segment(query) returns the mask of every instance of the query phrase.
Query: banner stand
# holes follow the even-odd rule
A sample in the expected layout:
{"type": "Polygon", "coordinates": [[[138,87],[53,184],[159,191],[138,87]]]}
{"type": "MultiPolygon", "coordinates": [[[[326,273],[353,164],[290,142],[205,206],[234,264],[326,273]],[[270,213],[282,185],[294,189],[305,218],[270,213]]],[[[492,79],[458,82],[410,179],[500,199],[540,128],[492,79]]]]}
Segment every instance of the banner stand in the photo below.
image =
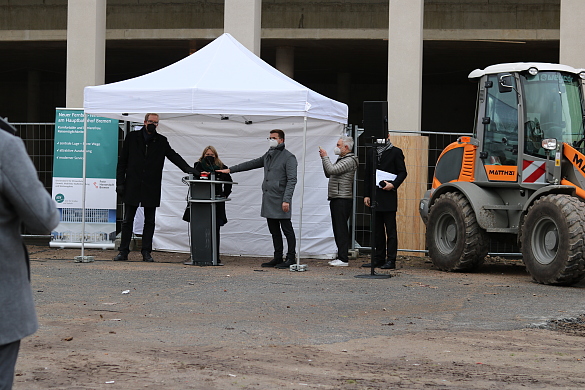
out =
{"type": "Polygon", "coordinates": [[[94,262],[94,256],[84,256],[85,242],[85,233],[86,211],[86,191],[87,179],[86,171],[87,165],[87,115],[84,110],[84,119],[83,123],[84,125],[83,132],[84,136],[83,143],[83,166],[82,170],[83,176],[82,199],[82,218],[81,241],[81,255],[74,258],[74,262],[84,262],[82,263],[94,262]]]}
{"type": "Polygon", "coordinates": [[[91,114],[86,114],[82,108],[56,108],[53,167],[52,194],[60,214],[60,224],[51,232],[52,238],[49,243],[50,247],[67,248],[81,248],[81,255],[74,258],[75,262],[93,262],[93,258],[85,253],[85,248],[113,249],[115,244],[116,220],[116,205],[115,178],[118,153],[119,121],[115,119],[99,117],[91,114]]]}

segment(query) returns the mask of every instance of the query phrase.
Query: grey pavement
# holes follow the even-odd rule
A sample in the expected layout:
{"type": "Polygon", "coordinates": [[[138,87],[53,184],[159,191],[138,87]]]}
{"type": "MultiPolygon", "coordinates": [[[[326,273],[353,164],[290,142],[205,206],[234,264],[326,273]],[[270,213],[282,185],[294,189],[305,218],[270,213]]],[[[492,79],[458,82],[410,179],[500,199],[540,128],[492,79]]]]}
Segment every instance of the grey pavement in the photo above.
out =
{"type": "MultiPolygon", "coordinates": [[[[261,268],[259,264],[266,259],[242,258],[226,258],[224,267],[186,266],[176,260],[164,262],[146,263],[140,261],[116,262],[102,259],[91,263],[76,263],[68,259],[43,258],[43,254],[33,255],[32,266],[33,288],[42,331],[58,331],[65,323],[99,333],[117,332],[121,341],[157,340],[168,345],[222,345],[321,344],[347,341],[355,338],[441,330],[510,330],[541,325],[552,319],[577,317],[585,312],[585,281],[571,287],[546,286],[532,282],[520,262],[514,261],[487,264],[477,273],[446,273],[435,270],[429,262],[419,258],[399,259],[399,270],[386,272],[394,277],[387,279],[359,278],[355,275],[369,275],[371,270],[358,267],[365,259],[354,261],[350,267],[330,267],[325,260],[306,259],[300,263],[308,265],[308,271],[302,272],[261,268]]],[[[156,261],[164,261],[165,255],[154,253],[156,261]]]]}

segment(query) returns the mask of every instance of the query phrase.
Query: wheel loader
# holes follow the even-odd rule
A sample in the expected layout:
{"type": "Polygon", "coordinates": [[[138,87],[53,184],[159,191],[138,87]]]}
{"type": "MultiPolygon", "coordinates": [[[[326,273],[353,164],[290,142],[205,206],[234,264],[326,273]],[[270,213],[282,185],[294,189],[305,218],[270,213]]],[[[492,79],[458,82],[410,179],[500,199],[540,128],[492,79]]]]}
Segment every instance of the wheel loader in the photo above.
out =
{"type": "Polygon", "coordinates": [[[565,65],[545,63],[507,63],[474,70],[469,75],[470,80],[479,82],[473,136],[462,136],[443,150],[437,161],[431,187],[420,201],[419,212],[426,225],[426,243],[430,259],[438,269],[446,271],[473,271],[485,261],[491,240],[513,239],[520,249],[526,269],[536,282],[554,285],[569,285],[577,283],[585,276],[585,140],[584,126],[585,108],[582,85],[585,78],[585,69],[576,69],[565,65]]]}

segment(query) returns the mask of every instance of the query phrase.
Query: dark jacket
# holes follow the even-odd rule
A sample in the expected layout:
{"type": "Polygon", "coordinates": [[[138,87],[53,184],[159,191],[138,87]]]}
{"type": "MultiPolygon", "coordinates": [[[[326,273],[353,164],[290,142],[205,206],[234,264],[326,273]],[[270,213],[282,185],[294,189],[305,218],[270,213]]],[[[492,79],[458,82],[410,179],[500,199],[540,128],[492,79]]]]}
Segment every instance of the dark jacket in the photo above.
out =
{"type": "Polygon", "coordinates": [[[185,173],[192,172],[192,169],[182,157],[172,149],[166,137],[156,132],[151,140],[146,143],[144,135],[144,127],[140,130],[131,132],[126,136],[117,166],[117,191],[124,203],[135,206],[154,207],[160,206],[162,173],[165,157],[178,167],[185,173]]]}
{"type": "Polygon", "coordinates": [[[289,151],[285,149],[284,142],[275,148],[268,151],[261,157],[230,167],[232,173],[250,170],[258,168],[264,167],[264,179],[262,183],[262,199],[261,216],[265,218],[276,219],[291,219],[292,201],[295,186],[297,182],[297,161],[295,156],[289,151]],[[289,211],[285,213],[282,209],[282,202],[290,203],[290,207],[289,211]]]}
{"type": "MultiPolygon", "coordinates": [[[[376,187],[375,201],[377,202],[375,209],[378,212],[397,211],[398,201],[397,190],[407,176],[407,171],[402,150],[395,146],[383,152],[377,164],[378,169],[397,175],[394,181],[389,181],[396,187],[390,191],[386,191],[376,187]]],[[[371,147],[366,156],[366,165],[364,185],[364,196],[371,198],[372,188],[372,181],[375,177],[373,171],[372,159],[377,157],[376,149],[371,147]]]]}
{"type": "MultiPolygon", "coordinates": [[[[225,202],[218,202],[216,205],[216,219],[219,227],[227,224],[227,216],[225,210],[225,202]]],[[[232,184],[215,184],[215,195],[225,197],[223,198],[228,198],[232,191],[232,184]]],[[[232,182],[232,176],[228,173],[224,173],[214,172],[215,176],[215,180],[232,182]]],[[[194,167],[194,176],[195,178],[199,177],[203,169],[200,161],[197,161],[194,167]]],[[[190,222],[190,213],[189,202],[182,218],[185,222],[190,222]]],[[[220,169],[227,169],[227,165],[223,165],[220,169]]]]}
{"type": "MultiPolygon", "coordinates": [[[[227,198],[232,192],[232,184],[216,184],[215,193],[217,195],[222,196],[227,198]]],[[[233,182],[231,175],[227,173],[214,172],[215,176],[215,180],[220,181],[226,181],[233,182]]],[[[200,161],[196,161],[194,168],[194,176],[196,177],[200,176],[201,172],[204,170],[200,161]]],[[[224,164],[220,169],[226,169],[229,167],[224,164]]]]}

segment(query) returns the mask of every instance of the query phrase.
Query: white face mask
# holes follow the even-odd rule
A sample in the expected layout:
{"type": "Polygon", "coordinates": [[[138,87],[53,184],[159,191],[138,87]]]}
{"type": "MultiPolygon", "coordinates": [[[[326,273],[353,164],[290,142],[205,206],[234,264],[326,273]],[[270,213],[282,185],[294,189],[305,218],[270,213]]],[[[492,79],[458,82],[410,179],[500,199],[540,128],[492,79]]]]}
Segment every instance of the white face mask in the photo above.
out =
{"type": "Polygon", "coordinates": [[[269,139],[269,146],[270,148],[274,148],[278,146],[278,140],[274,139],[269,139]]]}
{"type": "Polygon", "coordinates": [[[336,155],[340,155],[341,153],[341,152],[340,148],[336,147],[334,149],[334,154],[336,155]]]}

